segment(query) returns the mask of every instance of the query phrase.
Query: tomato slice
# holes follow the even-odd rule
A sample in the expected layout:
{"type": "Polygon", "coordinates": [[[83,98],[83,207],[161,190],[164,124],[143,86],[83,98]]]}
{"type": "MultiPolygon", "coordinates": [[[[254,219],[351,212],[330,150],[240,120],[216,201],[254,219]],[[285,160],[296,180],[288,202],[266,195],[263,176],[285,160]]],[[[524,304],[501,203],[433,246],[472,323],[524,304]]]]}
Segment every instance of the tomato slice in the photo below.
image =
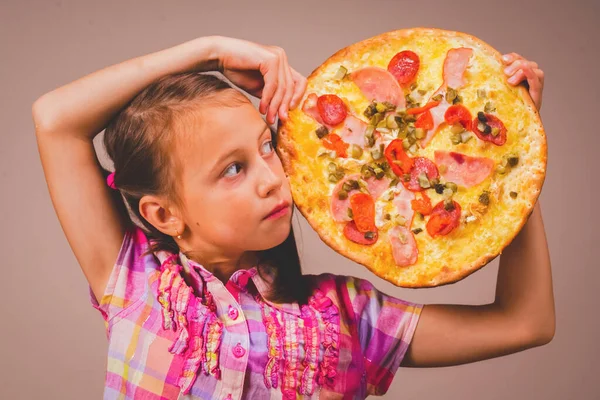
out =
{"type": "Polygon", "coordinates": [[[420,67],[420,60],[418,55],[412,51],[408,50],[404,50],[396,54],[390,61],[387,68],[390,73],[396,78],[401,85],[405,85],[413,81],[417,74],[420,67]]]}
{"type": "Polygon", "coordinates": [[[347,151],[349,144],[343,141],[339,135],[335,134],[328,134],[323,138],[322,142],[325,148],[335,151],[337,156],[342,157],[347,157],[347,151]]]}
{"type": "Polygon", "coordinates": [[[375,204],[372,196],[368,194],[360,192],[355,194],[350,197],[350,206],[356,226],[359,231],[364,233],[368,232],[372,232],[376,230],[375,221],[375,204]]]}
{"type": "Polygon", "coordinates": [[[332,126],[337,125],[344,121],[347,116],[348,112],[346,105],[337,95],[331,94],[326,94],[318,97],[317,102],[317,108],[321,117],[325,124],[332,126]]]}
{"type": "Polygon", "coordinates": [[[486,120],[486,124],[492,128],[498,128],[499,130],[498,134],[495,136],[491,133],[486,133],[479,130],[478,125],[479,120],[477,116],[473,119],[472,126],[472,131],[477,135],[479,139],[492,143],[499,146],[503,145],[507,139],[507,131],[502,121],[494,115],[485,113],[486,120]]]}
{"type": "Polygon", "coordinates": [[[419,116],[415,123],[415,127],[417,128],[421,128],[426,130],[430,130],[433,129],[434,125],[433,117],[430,111],[428,110],[427,110],[419,116]]]}
{"type": "Polygon", "coordinates": [[[425,192],[421,192],[423,198],[411,200],[411,204],[412,208],[415,212],[418,212],[424,215],[428,215],[431,214],[433,208],[430,199],[425,192]]]}
{"type": "Polygon", "coordinates": [[[440,101],[432,101],[430,102],[429,102],[425,105],[421,107],[417,107],[408,109],[406,110],[406,114],[414,115],[423,113],[424,112],[430,109],[435,107],[440,104],[440,101]]]}
{"type": "Polygon", "coordinates": [[[433,237],[440,235],[446,235],[448,234],[459,225],[460,221],[461,210],[460,206],[456,201],[452,201],[453,206],[454,206],[452,210],[446,210],[443,199],[434,207],[426,225],[427,232],[433,237]]]}
{"type": "Polygon", "coordinates": [[[400,139],[394,139],[389,143],[384,152],[384,155],[390,167],[395,175],[402,177],[405,173],[409,173],[413,167],[414,164],[413,159],[408,156],[404,150],[400,139]],[[399,161],[401,165],[399,165],[393,161],[399,161]]]}
{"type": "Polygon", "coordinates": [[[471,130],[472,116],[468,109],[463,105],[457,104],[449,107],[445,113],[444,118],[446,123],[450,125],[454,124],[459,123],[467,130],[471,130]]]}

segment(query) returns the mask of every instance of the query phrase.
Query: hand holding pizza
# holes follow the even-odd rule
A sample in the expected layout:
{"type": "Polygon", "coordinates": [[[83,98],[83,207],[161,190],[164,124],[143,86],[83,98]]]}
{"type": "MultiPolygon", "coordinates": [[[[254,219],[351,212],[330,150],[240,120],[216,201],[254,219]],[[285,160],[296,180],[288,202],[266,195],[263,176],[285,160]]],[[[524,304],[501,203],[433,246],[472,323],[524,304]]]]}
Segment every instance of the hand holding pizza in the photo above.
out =
{"type": "Polygon", "coordinates": [[[507,65],[503,72],[509,77],[507,82],[512,85],[517,85],[524,81],[526,81],[529,88],[529,93],[538,111],[541,109],[542,101],[542,95],[544,83],[544,72],[541,70],[536,62],[529,61],[516,53],[510,53],[502,56],[502,60],[507,65]]]}
{"type": "Polygon", "coordinates": [[[267,121],[272,124],[278,114],[281,119],[287,119],[289,109],[295,108],[304,93],[306,86],[306,78],[290,67],[284,50],[275,46],[267,46],[247,41],[225,37],[218,37],[216,44],[216,54],[219,64],[219,70],[234,84],[254,96],[261,98],[259,110],[262,114],[266,114],[267,121]]]}

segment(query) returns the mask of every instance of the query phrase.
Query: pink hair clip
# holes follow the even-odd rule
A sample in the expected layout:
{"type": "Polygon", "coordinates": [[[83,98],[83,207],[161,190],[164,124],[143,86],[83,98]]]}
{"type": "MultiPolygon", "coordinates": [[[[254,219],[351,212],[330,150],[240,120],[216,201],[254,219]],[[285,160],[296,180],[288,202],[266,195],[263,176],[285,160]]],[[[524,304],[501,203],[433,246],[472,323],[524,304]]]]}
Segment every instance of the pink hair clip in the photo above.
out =
{"type": "Polygon", "coordinates": [[[106,179],[107,185],[111,188],[116,190],[117,188],[114,181],[114,177],[115,173],[113,172],[111,172],[107,177],[106,179]]]}

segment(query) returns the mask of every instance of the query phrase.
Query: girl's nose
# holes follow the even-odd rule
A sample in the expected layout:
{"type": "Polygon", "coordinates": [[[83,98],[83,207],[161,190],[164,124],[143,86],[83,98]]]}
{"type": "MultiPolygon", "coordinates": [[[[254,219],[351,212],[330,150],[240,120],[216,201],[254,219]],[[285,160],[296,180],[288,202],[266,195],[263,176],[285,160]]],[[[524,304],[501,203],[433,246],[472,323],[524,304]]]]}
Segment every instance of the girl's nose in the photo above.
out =
{"type": "Polygon", "coordinates": [[[263,160],[260,173],[258,190],[259,196],[264,197],[268,196],[281,187],[282,183],[282,179],[275,173],[267,161],[263,160]]]}

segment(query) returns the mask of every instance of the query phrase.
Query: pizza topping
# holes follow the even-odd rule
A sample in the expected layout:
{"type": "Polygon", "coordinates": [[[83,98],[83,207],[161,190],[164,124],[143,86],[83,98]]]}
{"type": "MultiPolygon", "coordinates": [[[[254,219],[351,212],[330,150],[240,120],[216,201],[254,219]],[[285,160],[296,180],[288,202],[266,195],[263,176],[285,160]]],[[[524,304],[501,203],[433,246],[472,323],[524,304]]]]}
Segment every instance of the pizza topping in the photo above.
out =
{"type": "Polygon", "coordinates": [[[420,60],[417,54],[409,50],[405,50],[398,53],[390,60],[387,69],[396,79],[403,86],[413,81],[417,74],[420,66],[420,60]]]}
{"type": "Polygon", "coordinates": [[[336,152],[337,156],[344,158],[347,157],[347,151],[349,144],[343,141],[339,135],[333,133],[326,136],[322,141],[324,147],[328,149],[336,152]]]}
{"type": "Polygon", "coordinates": [[[330,182],[335,183],[339,181],[343,178],[345,174],[344,170],[336,165],[336,164],[332,162],[328,164],[328,170],[329,174],[328,178],[330,182]]]}
{"type": "Polygon", "coordinates": [[[335,80],[341,80],[347,75],[348,71],[343,65],[340,65],[340,66],[333,78],[335,80]]]}
{"type": "Polygon", "coordinates": [[[353,242],[358,244],[369,245],[375,244],[378,239],[378,235],[377,228],[373,231],[369,231],[364,233],[359,231],[354,221],[349,221],[345,226],[343,231],[346,238],[353,242]]]}
{"type": "Polygon", "coordinates": [[[421,192],[422,196],[420,199],[415,199],[411,201],[411,206],[414,211],[423,215],[429,215],[432,211],[432,206],[430,198],[429,198],[425,192],[421,192]]]}
{"type": "Polygon", "coordinates": [[[427,130],[431,130],[434,126],[434,122],[433,117],[431,111],[427,110],[426,112],[422,113],[414,124],[415,128],[421,128],[427,130]]]}
{"type": "Polygon", "coordinates": [[[321,139],[329,133],[328,128],[322,125],[321,125],[315,131],[318,138],[321,139]]]}
{"type": "Polygon", "coordinates": [[[484,112],[487,113],[491,113],[495,111],[496,111],[496,109],[492,102],[489,101],[485,103],[484,108],[484,112]]]}
{"type": "Polygon", "coordinates": [[[444,115],[444,119],[447,124],[452,125],[459,124],[465,129],[470,130],[473,117],[469,111],[465,106],[458,104],[460,105],[455,105],[449,106],[444,115]]]}
{"type": "Polygon", "coordinates": [[[444,201],[440,201],[433,209],[429,219],[426,225],[426,229],[430,236],[434,237],[440,235],[446,235],[459,225],[460,221],[461,210],[460,206],[457,202],[453,201],[449,203],[451,206],[446,205],[444,201]]]}
{"type": "Polygon", "coordinates": [[[412,207],[412,202],[415,198],[415,194],[412,192],[404,188],[394,197],[393,203],[397,210],[399,216],[403,218],[405,223],[408,221],[410,227],[414,215],[414,211],[412,207]]]}
{"type": "Polygon", "coordinates": [[[362,147],[359,147],[361,146],[355,144],[351,144],[350,147],[350,154],[352,158],[359,159],[362,157],[363,151],[362,147]]]}
{"type": "Polygon", "coordinates": [[[485,206],[488,206],[490,201],[489,195],[489,191],[486,190],[482,192],[478,199],[479,202],[485,206]]]}
{"type": "Polygon", "coordinates": [[[487,113],[479,112],[477,116],[472,123],[472,131],[476,134],[479,139],[492,143],[499,146],[503,145],[507,139],[507,131],[501,120],[495,116],[487,113]]]}
{"type": "Polygon", "coordinates": [[[352,115],[349,115],[345,118],[343,126],[335,132],[342,138],[345,143],[351,144],[355,144],[361,146],[365,145],[364,137],[368,126],[365,122],[358,118],[352,115]]]}
{"type": "Polygon", "coordinates": [[[357,229],[361,232],[375,231],[377,229],[375,225],[375,206],[373,198],[370,194],[362,193],[357,193],[350,196],[350,207],[352,211],[353,219],[355,221],[357,229]]]}
{"type": "Polygon", "coordinates": [[[360,175],[354,174],[341,179],[334,188],[332,194],[330,206],[330,211],[335,222],[344,222],[352,219],[348,216],[348,211],[350,208],[350,203],[348,197],[359,191],[352,186],[351,190],[344,190],[344,184],[350,180],[357,181],[360,179],[360,175]],[[340,198],[339,193],[343,191],[347,193],[345,198],[340,198]]]}
{"type": "Polygon", "coordinates": [[[509,194],[511,198],[516,199],[518,195],[518,193],[513,191],[512,190],[509,194]]]}
{"type": "Polygon", "coordinates": [[[387,145],[384,151],[384,155],[389,165],[392,170],[397,176],[401,176],[406,173],[409,173],[413,166],[413,159],[408,156],[405,152],[403,147],[403,143],[400,139],[395,139],[387,145]]]}
{"type": "Polygon", "coordinates": [[[429,101],[425,106],[419,107],[410,108],[406,110],[406,114],[414,114],[414,115],[423,113],[428,110],[440,104],[440,101],[429,101]]]}
{"type": "Polygon", "coordinates": [[[346,105],[337,95],[331,94],[326,94],[318,97],[317,102],[317,108],[320,116],[325,124],[332,126],[337,125],[344,121],[347,116],[348,112],[346,105]]]}
{"type": "Polygon", "coordinates": [[[380,197],[389,187],[390,183],[390,179],[384,176],[380,180],[373,176],[367,179],[366,178],[367,189],[373,198],[376,199],[380,197]]]}
{"type": "Polygon", "coordinates": [[[435,163],[439,166],[444,166],[444,172],[441,172],[442,177],[446,180],[465,187],[471,187],[479,184],[488,178],[488,177],[494,169],[495,163],[493,160],[485,157],[477,157],[455,152],[436,150],[434,154],[435,163]]]}
{"type": "Polygon", "coordinates": [[[413,233],[408,228],[401,226],[397,226],[389,231],[390,242],[392,247],[392,254],[396,265],[402,267],[409,266],[415,264],[418,258],[418,248],[413,233]]]}
{"type": "Polygon", "coordinates": [[[410,180],[404,183],[406,188],[412,191],[421,191],[425,188],[431,187],[430,180],[439,178],[439,173],[436,164],[427,158],[423,157],[416,157],[413,159],[414,165],[410,172],[410,180]]]}
{"type": "Polygon", "coordinates": [[[445,85],[448,87],[456,89],[461,88],[466,83],[464,79],[464,73],[467,67],[473,52],[472,48],[453,48],[448,51],[443,66],[443,77],[445,85]]]}
{"type": "Polygon", "coordinates": [[[445,122],[445,118],[444,117],[446,112],[451,105],[443,99],[439,105],[429,110],[431,117],[432,121],[431,128],[427,129],[427,133],[425,137],[420,142],[421,147],[425,148],[428,144],[433,138],[438,128],[441,124],[445,122]]]}
{"type": "Polygon", "coordinates": [[[370,100],[382,103],[387,102],[401,108],[405,108],[405,101],[402,89],[393,75],[388,71],[378,67],[366,67],[353,72],[349,75],[351,80],[356,84],[364,95],[370,100]]]}
{"type": "Polygon", "coordinates": [[[314,119],[320,124],[325,124],[319,113],[317,106],[318,96],[314,93],[310,93],[307,97],[302,107],[302,111],[314,119]]]}

